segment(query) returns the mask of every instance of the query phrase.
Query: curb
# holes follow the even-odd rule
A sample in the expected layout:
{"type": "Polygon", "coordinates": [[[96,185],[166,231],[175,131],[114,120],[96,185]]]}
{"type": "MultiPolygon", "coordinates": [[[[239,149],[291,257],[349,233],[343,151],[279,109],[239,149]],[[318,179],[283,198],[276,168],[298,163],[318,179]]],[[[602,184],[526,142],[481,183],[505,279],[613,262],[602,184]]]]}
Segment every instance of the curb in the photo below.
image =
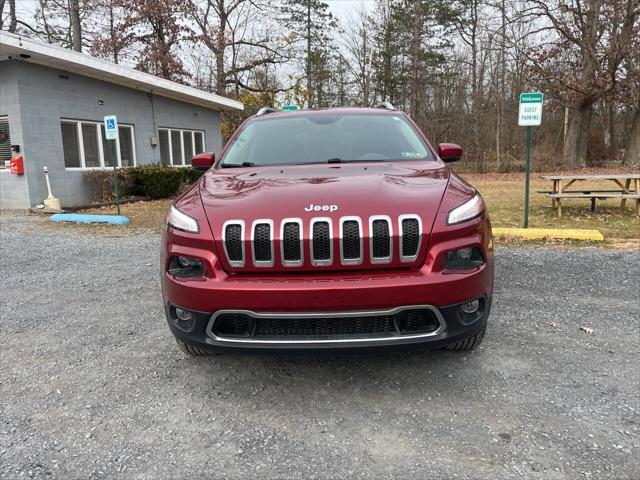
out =
{"type": "Polygon", "coordinates": [[[512,237],[521,238],[527,240],[554,239],[561,239],[580,240],[595,241],[600,242],[605,240],[603,236],[598,230],[572,229],[567,229],[523,228],[493,228],[493,235],[497,237],[512,237]]]}
{"type": "Polygon", "coordinates": [[[64,222],[87,223],[103,223],[125,225],[129,223],[127,216],[107,215],[95,215],[73,214],[62,214],[58,213],[51,216],[49,220],[53,222],[64,222]]]}

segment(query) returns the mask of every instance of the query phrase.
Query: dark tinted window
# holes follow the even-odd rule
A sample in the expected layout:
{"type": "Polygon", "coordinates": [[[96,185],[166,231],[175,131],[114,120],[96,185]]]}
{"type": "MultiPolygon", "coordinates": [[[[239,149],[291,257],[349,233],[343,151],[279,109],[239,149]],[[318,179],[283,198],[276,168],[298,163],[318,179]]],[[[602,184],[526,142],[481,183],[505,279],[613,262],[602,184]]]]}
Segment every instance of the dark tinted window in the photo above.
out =
{"type": "Polygon", "coordinates": [[[11,143],[8,118],[6,117],[0,117],[0,169],[4,169],[4,162],[8,161],[12,158],[11,147],[10,149],[11,143]]]}
{"type": "Polygon", "coordinates": [[[224,156],[223,165],[240,165],[244,162],[250,162],[256,165],[314,163],[323,163],[333,159],[344,161],[390,161],[413,160],[433,160],[433,155],[412,126],[400,115],[324,114],[320,115],[298,115],[286,117],[259,118],[246,125],[236,138],[224,156]]]}
{"type": "Polygon", "coordinates": [[[162,165],[171,165],[170,157],[169,136],[169,132],[166,130],[159,130],[159,137],[160,157],[162,165]]]}
{"type": "Polygon", "coordinates": [[[195,146],[195,152],[196,154],[204,152],[204,144],[203,133],[201,132],[194,132],[195,146]]]}
{"type": "Polygon", "coordinates": [[[124,126],[120,126],[119,129],[120,156],[121,158],[121,166],[125,167],[134,165],[134,161],[132,128],[124,126]]]}
{"type": "Polygon", "coordinates": [[[185,160],[186,164],[191,164],[191,160],[194,154],[193,145],[193,137],[191,131],[183,131],[183,140],[185,160]]]}
{"type": "Polygon", "coordinates": [[[61,128],[63,148],[65,167],[70,168],[77,167],[81,167],[77,123],[61,122],[61,128]]]}
{"type": "MultiPolygon", "coordinates": [[[[113,167],[114,161],[114,156],[116,149],[114,148],[115,140],[107,140],[105,131],[104,124],[101,124],[101,133],[102,137],[103,151],[104,165],[109,167],[113,167]]],[[[117,156],[115,161],[117,165],[117,156]]]]}
{"type": "Polygon", "coordinates": [[[171,137],[172,155],[173,165],[182,165],[182,154],[181,135],[180,131],[176,130],[171,130],[171,137]]]}
{"type": "Polygon", "coordinates": [[[97,125],[94,123],[81,123],[84,150],[85,166],[87,167],[100,167],[100,156],[97,131],[97,125]]]}

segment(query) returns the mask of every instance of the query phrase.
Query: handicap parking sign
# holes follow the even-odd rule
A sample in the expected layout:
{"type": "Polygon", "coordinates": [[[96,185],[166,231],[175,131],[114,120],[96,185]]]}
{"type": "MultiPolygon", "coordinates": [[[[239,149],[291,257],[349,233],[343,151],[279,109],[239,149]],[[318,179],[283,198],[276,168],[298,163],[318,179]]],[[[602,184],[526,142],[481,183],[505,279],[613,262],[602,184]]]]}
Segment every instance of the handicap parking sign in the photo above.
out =
{"type": "Polygon", "coordinates": [[[104,116],[105,138],[108,140],[116,140],[118,136],[117,117],[114,115],[104,116]]]}

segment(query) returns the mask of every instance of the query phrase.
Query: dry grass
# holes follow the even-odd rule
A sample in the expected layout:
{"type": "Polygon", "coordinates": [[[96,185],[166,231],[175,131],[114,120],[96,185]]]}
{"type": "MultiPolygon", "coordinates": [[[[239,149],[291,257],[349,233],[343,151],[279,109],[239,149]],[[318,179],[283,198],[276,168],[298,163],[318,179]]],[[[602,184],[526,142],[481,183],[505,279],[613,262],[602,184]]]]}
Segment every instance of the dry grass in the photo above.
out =
{"type": "MultiPolygon", "coordinates": [[[[628,200],[626,209],[622,211],[618,200],[598,201],[596,213],[590,212],[590,204],[588,200],[563,200],[563,218],[557,218],[548,198],[536,190],[550,187],[550,183],[541,179],[539,174],[532,174],[529,223],[531,227],[550,228],[572,228],[595,229],[601,231],[605,237],[605,246],[617,248],[640,248],[640,218],[635,214],[633,202],[628,200]]],[[[524,204],[524,174],[510,173],[508,174],[465,174],[461,175],[481,192],[488,204],[493,225],[497,227],[522,227],[524,204]]],[[[91,224],[57,224],[46,222],[48,228],[75,231],[79,233],[96,232],[117,236],[128,234],[132,232],[159,232],[163,225],[165,213],[172,201],[164,200],[132,203],[122,206],[122,214],[129,217],[130,224],[126,226],[91,224]]],[[[115,207],[106,207],[80,212],[96,214],[115,214],[115,207]]],[[[562,241],[553,243],[559,246],[583,245],[587,242],[562,241]]],[[[526,244],[541,244],[546,242],[534,241],[526,244]]],[[[611,187],[613,183],[603,183],[603,187],[611,187]]]]}
{"type": "MultiPolygon", "coordinates": [[[[171,198],[163,200],[144,201],[126,204],[121,206],[121,214],[129,217],[129,225],[93,224],[59,223],[46,221],[49,217],[43,218],[43,221],[49,229],[59,229],[73,232],[81,234],[88,233],[98,233],[116,236],[120,236],[128,234],[132,232],[139,233],[145,233],[160,232],[164,222],[166,212],[172,202],[171,198]]],[[[110,215],[117,215],[116,206],[108,206],[99,208],[83,210],[77,213],[89,214],[110,215]]]]}

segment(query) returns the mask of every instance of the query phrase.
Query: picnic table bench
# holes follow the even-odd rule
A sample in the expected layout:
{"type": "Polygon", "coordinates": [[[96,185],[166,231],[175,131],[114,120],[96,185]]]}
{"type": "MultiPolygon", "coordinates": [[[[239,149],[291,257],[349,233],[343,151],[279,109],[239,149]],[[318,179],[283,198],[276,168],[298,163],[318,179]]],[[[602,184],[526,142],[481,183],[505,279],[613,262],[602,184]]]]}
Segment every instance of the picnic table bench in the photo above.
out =
{"type": "Polygon", "coordinates": [[[552,189],[547,189],[539,190],[540,193],[545,193],[552,201],[552,205],[556,210],[558,217],[562,217],[561,203],[562,199],[570,199],[583,198],[591,200],[591,210],[595,212],[597,199],[621,199],[621,209],[626,207],[626,200],[634,200],[636,213],[640,216],[640,173],[638,174],[583,175],[558,175],[542,176],[543,179],[552,181],[552,189]],[[610,181],[616,184],[617,188],[588,187],[567,189],[577,182],[588,182],[590,181],[610,181]]]}

